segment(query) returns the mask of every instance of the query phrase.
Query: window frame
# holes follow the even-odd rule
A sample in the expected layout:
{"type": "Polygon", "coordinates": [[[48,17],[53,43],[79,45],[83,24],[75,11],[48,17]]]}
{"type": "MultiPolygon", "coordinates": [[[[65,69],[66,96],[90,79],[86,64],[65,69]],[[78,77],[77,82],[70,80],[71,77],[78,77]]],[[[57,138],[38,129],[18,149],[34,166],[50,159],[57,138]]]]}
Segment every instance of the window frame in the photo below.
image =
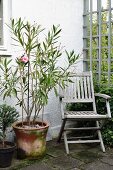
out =
{"type": "Polygon", "coordinates": [[[0,46],[3,40],[3,22],[2,24],[3,20],[3,2],[4,1],[0,0],[0,42],[1,40],[0,44],[0,46]]]}
{"type": "Polygon", "coordinates": [[[9,55],[10,57],[11,53],[11,32],[9,28],[7,27],[10,26],[11,22],[12,12],[12,0],[0,0],[3,2],[1,2],[3,10],[2,9],[3,13],[2,15],[3,17],[2,25],[3,27],[3,32],[2,30],[3,36],[2,34],[3,41],[2,39],[3,43],[4,44],[0,45],[0,55],[7,55],[5,56],[9,55]]]}

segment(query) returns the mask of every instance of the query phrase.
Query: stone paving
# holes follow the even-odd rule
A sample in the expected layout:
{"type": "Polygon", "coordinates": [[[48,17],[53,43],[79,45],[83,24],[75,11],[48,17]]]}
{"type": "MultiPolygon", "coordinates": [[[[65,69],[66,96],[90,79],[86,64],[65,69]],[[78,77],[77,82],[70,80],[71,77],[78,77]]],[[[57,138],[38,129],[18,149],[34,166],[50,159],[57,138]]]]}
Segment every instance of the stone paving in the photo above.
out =
{"type": "MultiPolygon", "coordinates": [[[[106,152],[104,154],[101,150],[99,145],[93,144],[87,144],[89,145],[83,144],[71,144],[70,147],[70,153],[68,156],[65,152],[64,144],[63,141],[59,144],[56,143],[56,140],[52,140],[54,141],[47,142],[47,153],[44,158],[43,158],[39,160],[27,161],[29,160],[20,160],[14,159],[11,167],[9,168],[4,168],[4,170],[113,170],[113,148],[106,148],[106,152]]],[[[0,170],[2,170],[2,168],[0,168],[0,170]]]]}

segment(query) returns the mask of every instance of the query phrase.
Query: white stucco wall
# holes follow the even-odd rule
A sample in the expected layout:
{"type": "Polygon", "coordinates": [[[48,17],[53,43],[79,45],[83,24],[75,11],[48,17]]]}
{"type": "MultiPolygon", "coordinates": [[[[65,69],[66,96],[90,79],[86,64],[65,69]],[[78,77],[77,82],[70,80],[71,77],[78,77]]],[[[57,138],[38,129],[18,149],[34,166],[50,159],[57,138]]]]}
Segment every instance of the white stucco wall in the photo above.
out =
{"type": "Polygon", "coordinates": [[[50,28],[53,24],[57,25],[59,23],[62,29],[62,42],[64,46],[66,46],[67,49],[72,49],[74,48],[77,52],[80,51],[81,53],[82,49],[82,22],[83,4],[83,0],[38,0],[34,0],[30,1],[26,0],[12,0],[12,17],[16,18],[21,17],[29,20],[33,22],[34,21],[40,24],[44,27],[46,28],[50,28]]]}
{"type": "MultiPolygon", "coordinates": [[[[31,0],[33,1],[25,0],[12,0],[12,17],[15,18],[21,17],[32,22],[34,21],[46,28],[49,29],[53,24],[56,25],[60,24],[60,26],[62,29],[61,38],[61,42],[64,47],[68,50],[70,50],[74,49],[76,53],[82,53],[83,43],[82,36],[83,38],[82,32],[83,32],[82,28],[83,22],[82,23],[83,17],[82,19],[83,7],[83,0],[31,0]]],[[[61,117],[58,97],[57,99],[52,91],[49,96],[49,101],[48,105],[45,110],[45,111],[49,116],[50,125],[52,134],[52,136],[56,136],[58,132],[61,122],[61,117]]],[[[12,48],[13,55],[15,55],[16,54],[18,50],[14,48],[12,48]]],[[[78,68],[82,70],[82,62],[81,62],[79,63],[78,64],[78,68]]],[[[63,60],[59,63],[63,65],[63,60]]]]}

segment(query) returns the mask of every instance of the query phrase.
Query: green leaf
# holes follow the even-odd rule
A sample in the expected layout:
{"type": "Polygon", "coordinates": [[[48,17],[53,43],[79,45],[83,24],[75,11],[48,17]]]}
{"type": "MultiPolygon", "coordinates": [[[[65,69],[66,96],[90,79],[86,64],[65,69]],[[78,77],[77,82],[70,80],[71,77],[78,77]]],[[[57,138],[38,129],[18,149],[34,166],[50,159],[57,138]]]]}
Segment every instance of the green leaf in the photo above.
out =
{"type": "Polygon", "coordinates": [[[56,88],[54,86],[54,91],[56,96],[58,96],[58,93],[56,88]]]}
{"type": "Polygon", "coordinates": [[[61,31],[61,29],[57,31],[54,35],[55,36],[57,36],[61,31]]]}
{"type": "Polygon", "coordinates": [[[24,85],[26,82],[26,77],[22,77],[24,85]]]}
{"type": "Polygon", "coordinates": [[[13,95],[16,97],[17,95],[17,91],[14,87],[12,90],[13,95]]]}

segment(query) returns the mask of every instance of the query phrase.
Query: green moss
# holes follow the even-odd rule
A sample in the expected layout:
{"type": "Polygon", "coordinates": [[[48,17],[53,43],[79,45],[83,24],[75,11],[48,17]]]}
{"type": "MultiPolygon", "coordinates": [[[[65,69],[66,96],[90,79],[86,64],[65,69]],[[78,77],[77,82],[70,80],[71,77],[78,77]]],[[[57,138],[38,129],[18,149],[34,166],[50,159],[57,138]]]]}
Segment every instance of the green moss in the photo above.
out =
{"type": "Polygon", "coordinates": [[[44,136],[45,137],[47,133],[47,129],[45,129],[39,130],[37,129],[29,132],[30,134],[34,134],[39,137],[42,136],[44,136]]]}
{"type": "Polygon", "coordinates": [[[37,163],[41,161],[41,157],[40,159],[31,159],[33,160],[29,159],[19,160],[19,163],[18,164],[13,166],[14,167],[9,168],[9,170],[19,170],[24,167],[31,165],[35,163],[37,163]]]}
{"type": "Polygon", "coordinates": [[[97,153],[85,150],[80,152],[79,152],[75,154],[73,152],[72,157],[73,157],[78,159],[87,163],[95,161],[95,160],[100,158],[103,156],[97,153]]]}
{"type": "Polygon", "coordinates": [[[21,170],[21,168],[23,168],[27,166],[29,166],[33,164],[43,162],[47,162],[50,158],[51,157],[45,154],[47,153],[43,154],[43,156],[39,156],[37,159],[36,156],[33,160],[33,158],[29,158],[22,160],[20,160],[16,163],[15,159],[14,162],[11,164],[14,165],[7,170],[21,170]]]}
{"type": "Polygon", "coordinates": [[[31,152],[29,156],[29,157],[33,158],[31,157],[35,158],[33,157],[38,158],[42,156],[45,155],[46,151],[46,148],[45,147],[41,147],[40,150],[39,150],[36,152],[31,152]],[[37,155],[38,155],[38,156],[37,157],[37,155]]]}

